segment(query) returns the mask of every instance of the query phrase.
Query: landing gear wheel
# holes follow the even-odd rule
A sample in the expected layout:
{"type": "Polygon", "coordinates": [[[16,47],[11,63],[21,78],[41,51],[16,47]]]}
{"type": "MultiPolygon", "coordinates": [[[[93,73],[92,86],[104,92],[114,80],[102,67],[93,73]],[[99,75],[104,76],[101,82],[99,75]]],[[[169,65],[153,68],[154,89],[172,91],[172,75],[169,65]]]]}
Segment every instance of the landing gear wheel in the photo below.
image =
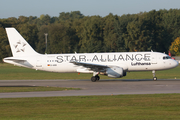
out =
{"type": "Polygon", "coordinates": [[[91,81],[94,82],[96,82],[96,77],[94,75],[92,78],[91,76],[91,81]]]}
{"type": "Polygon", "coordinates": [[[153,76],[153,80],[156,81],[157,81],[157,76],[156,78],[155,70],[152,71],[153,76]]]}
{"type": "Polygon", "coordinates": [[[97,81],[99,81],[100,77],[97,75],[95,76],[97,81]]]}
{"type": "Polygon", "coordinates": [[[157,81],[157,77],[153,77],[153,80],[156,81],[157,81]]]}

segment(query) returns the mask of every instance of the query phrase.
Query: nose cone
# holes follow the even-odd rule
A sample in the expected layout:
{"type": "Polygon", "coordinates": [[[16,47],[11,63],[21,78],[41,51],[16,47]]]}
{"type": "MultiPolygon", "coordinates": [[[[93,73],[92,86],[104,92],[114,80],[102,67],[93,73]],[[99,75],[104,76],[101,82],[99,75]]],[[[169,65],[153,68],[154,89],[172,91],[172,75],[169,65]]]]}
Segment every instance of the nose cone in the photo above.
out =
{"type": "Polygon", "coordinates": [[[175,60],[173,60],[172,65],[173,68],[178,66],[180,64],[175,60]]]}

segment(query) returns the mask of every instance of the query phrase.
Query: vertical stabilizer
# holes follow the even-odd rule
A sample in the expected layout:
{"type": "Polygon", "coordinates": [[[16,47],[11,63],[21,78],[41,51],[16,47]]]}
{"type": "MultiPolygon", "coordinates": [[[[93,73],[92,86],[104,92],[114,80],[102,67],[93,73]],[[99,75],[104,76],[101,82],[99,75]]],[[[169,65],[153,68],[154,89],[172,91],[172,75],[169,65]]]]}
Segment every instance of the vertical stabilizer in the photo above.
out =
{"type": "Polygon", "coordinates": [[[35,51],[34,50],[27,42],[19,33],[15,28],[6,28],[6,31],[10,45],[13,56],[14,57],[18,57],[27,56],[36,55],[39,54],[35,51]]]}

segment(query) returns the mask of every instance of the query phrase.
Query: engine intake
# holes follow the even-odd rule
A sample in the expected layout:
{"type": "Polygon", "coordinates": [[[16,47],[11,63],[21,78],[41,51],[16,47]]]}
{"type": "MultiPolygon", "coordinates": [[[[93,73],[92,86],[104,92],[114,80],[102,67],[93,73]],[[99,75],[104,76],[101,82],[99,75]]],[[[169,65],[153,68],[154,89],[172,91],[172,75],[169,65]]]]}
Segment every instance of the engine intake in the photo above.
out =
{"type": "Polygon", "coordinates": [[[118,67],[110,67],[112,68],[107,68],[106,73],[108,77],[120,78],[121,77],[126,76],[126,72],[122,69],[124,68],[118,67]]]}

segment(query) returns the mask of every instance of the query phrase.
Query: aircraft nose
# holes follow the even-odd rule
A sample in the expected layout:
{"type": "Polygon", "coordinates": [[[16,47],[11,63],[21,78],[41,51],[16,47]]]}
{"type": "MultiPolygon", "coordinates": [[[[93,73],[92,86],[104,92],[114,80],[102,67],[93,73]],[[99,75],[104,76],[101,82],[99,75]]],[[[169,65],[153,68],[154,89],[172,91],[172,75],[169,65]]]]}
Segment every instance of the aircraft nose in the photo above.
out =
{"type": "Polygon", "coordinates": [[[174,60],[173,64],[171,64],[175,67],[177,67],[179,65],[178,61],[174,60]]]}

